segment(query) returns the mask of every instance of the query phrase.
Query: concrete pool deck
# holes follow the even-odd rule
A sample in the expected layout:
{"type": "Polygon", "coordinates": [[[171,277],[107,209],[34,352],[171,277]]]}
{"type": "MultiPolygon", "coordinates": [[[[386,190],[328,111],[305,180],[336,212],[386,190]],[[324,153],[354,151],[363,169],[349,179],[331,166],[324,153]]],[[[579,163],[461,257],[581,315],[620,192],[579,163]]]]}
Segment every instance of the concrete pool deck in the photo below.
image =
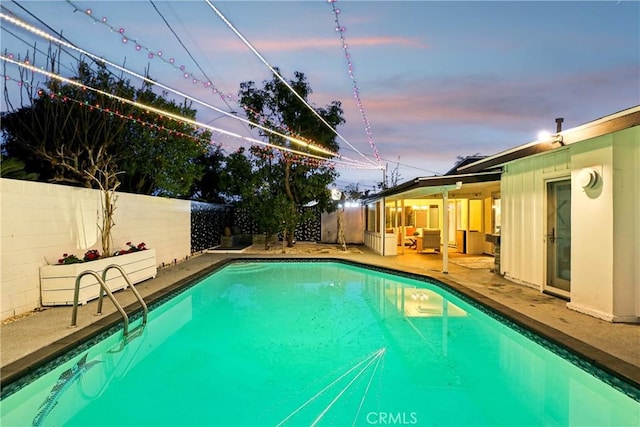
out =
{"type": "MultiPolygon", "coordinates": [[[[335,245],[298,244],[296,251],[284,254],[278,249],[268,252],[249,249],[241,253],[203,253],[172,266],[160,269],[156,278],[135,285],[145,300],[161,298],[173,289],[190,281],[193,277],[204,274],[217,264],[231,258],[337,258],[435,278],[503,314],[515,322],[560,344],[606,370],[640,388],[640,325],[613,323],[591,317],[568,309],[564,300],[543,294],[537,290],[513,283],[492,272],[488,267],[490,260],[450,253],[449,274],[442,274],[442,256],[438,254],[420,254],[407,250],[404,255],[382,257],[361,246],[350,246],[347,252],[339,251],[335,245]]],[[[93,301],[78,308],[78,328],[69,328],[72,307],[49,307],[3,322],[0,331],[0,371],[3,386],[31,371],[43,362],[60,354],[67,348],[120,319],[111,302],[105,302],[102,316],[95,316],[97,302],[93,301]]],[[[119,291],[116,296],[123,306],[137,307],[131,291],[119,291]]]]}

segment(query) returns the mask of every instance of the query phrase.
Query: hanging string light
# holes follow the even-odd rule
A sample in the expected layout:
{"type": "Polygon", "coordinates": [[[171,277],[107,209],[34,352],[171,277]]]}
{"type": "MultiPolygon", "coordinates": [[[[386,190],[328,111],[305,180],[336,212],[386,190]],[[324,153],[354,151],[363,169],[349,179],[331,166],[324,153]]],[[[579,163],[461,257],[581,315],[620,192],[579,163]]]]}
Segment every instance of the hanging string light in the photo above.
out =
{"type": "MultiPolygon", "coordinates": [[[[244,136],[231,132],[182,116],[118,96],[83,84],[79,82],[45,70],[37,67],[25,61],[20,62],[14,59],[12,54],[2,54],[0,57],[3,61],[26,69],[32,72],[41,74],[50,79],[54,79],[70,85],[78,87],[84,91],[89,90],[129,105],[173,119],[179,122],[193,126],[194,130],[201,128],[205,129],[248,142],[252,144],[270,147],[295,154],[324,161],[330,160],[336,164],[344,164],[348,166],[362,166],[362,164],[357,164],[346,162],[342,160],[330,159],[309,153],[302,152],[297,150],[272,144],[249,137],[244,136]]],[[[91,104],[88,108],[95,108],[91,104]]]]}
{"type": "MultiPolygon", "coordinates": [[[[103,107],[98,104],[90,104],[86,101],[77,99],[61,93],[56,93],[43,88],[38,88],[36,93],[41,97],[45,96],[53,100],[65,103],[73,103],[82,108],[86,108],[92,111],[97,111],[120,119],[127,122],[136,123],[144,127],[165,133],[169,136],[178,137],[191,140],[195,142],[203,142],[203,135],[199,135],[187,134],[183,132],[168,128],[157,123],[129,114],[123,114],[117,109],[112,109],[103,107]]],[[[256,148],[255,151],[266,156],[265,153],[276,153],[279,157],[296,164],[311,166],[316,168],[321,167],[327,167],[334,170],[336,163],[330,160],[310,158],[280,150],[275,146],[277,148],[272,147],[256,148]]],[[[223,149],[237,150],[237,146],[232,146],[223,142],[214,140],[212,137],[207,144],[223,149]]],[[[34,87],[28,83],[12,77],[8,75],[3,75],[4,81],[14,81],[19,86],[24,85],[34,87]]],[[[156,114],[150,113],[151,116],[161,119],[165,117],[156,114]]],[[[143,114],[148,113],[147,111],[142,111],[143,114]]],[[[171,118],[167,119],[178,122],[171,118]]],[[[271,158],[276,157],[272,154],[271,158]]]]}
{"type": "Polygon", "coordinates": [[[158,59],[170,67],[175,71],[179,71],[184,78],[189,80],[194,84],[199,84],[206,88],[210,88],[215,95],[220,97],[223,101],[232,100],[237,102],[237,96],[230,94],[226,94],[214,85],[211,81],[199,78],[187,70],[185,65],[178,65],[173,57],[166,58],[163,51],[150,48],[144,44],[135,37],[127,34],[125,28],[112,25],[106,16],[98,18],[94,15],[92,9],[83,9],[70,0],[65,0],[74,10],[74,12],[80,12],[85,16],[92,20],[96,24],[100,24],[105,26],[112,32],[119,36],[123,45],[129,44],[129,42],[133,43],[135,51],[146,52],[149,59],[158,59]]]}
{"type": "MultiPolygon", "coordinates": [[[[270,123],[268,128],[263,125],[268,121],[262,114],[247,107],[241,104],[235,95],[227,94],[226,95],[219,90],[209,81],[203,83],[205,87],[212,87],[214,93],[219,95],[224,101],[231,100],[235,102],[244,109],[253,112],[255,116],[260,119],[260,125],[253,124],[249,121],[236,116],[207,104],[203,104],[198,100],[181,93],[134,73],[102,59],[102,61],[119,69],[165,89],[166,89],[213,109],[218,112],[232,117],[247,124],[253,125],[261,129],[279,136],[288,138],[294,143],[311,150],[317,151],[332,155],[346,161],[359,162],[344,156],[330,151],[310,140],[299,135],[283,124],[275,124],[276,129],[286,133],[286,136],[280,134],[272,129],[275,123],[270,123]]],[[[84,9],[83,15],[88,16],[95,23],[106,25],[111,31],[123,36],[123,43],[130,40],[125,34],[125,29],[122,27],[116,27],[108,23],[108,19],[105,15],[100,19],[93,17],[93,9],[84,9]]],[[[135,50],[146,50],[148,54],[149,59],[156,57],[176,68],[174,59],[165,60],[161,50],[156,51],[144,46],[135,39],[131,39],[136,42],[135,50]]],[[[205,82],[197,78],[187,71],[185,65],[179,67],[185,78],[192,78],[193,83],[205,82]]],[[[80,11],[79,7],[69,0],[65,0],[74,8],[74,12],[80,11]]],[[[81,52],[83,51],[75,48],[81,52]]]]}
{"type": "MultiPolygon", "coordinates": [[[[105,59],[65,41],[56,38],[52,36],[44,31],[34,27],[29,24],[14,17],[0,13],[0,18],[29,31],[45,39],[66,47],[77,51],[95,60],[110,66],[144,81],[151,85],[155,85],[180,96],[242,122],[261,129],[267,132],[285,139],[304,148],[349,162],[358,162],[363,164],[363,168],[372,168],[362,162],[348,159],[321,146],[289,135],[285,135],[272,129],[240,117],[211,105],[189,95],[152,80],[142,75],[105,59]]],[[[35,72],[42,72],[43,70],[36,69],[35,72]]],[[[237,134],[229,132],[234,135],[237,134]]],[[[261,140],[260,143],[264,144],[261,140]]]]}
{"type": "Polygon", "coordinates": [[[299,94],[294,90],[291,86],[264,57],[239,31],[210,0],[204,0],[218,16],[232,31],[260,60],[272,73],[276,77],[290,90],[292,94],[296,97],[329,129],[340,139],[364,158],[367,162],[371,162],[375,166],[374,169],[382,169],[384,168],[381,163],[375,164],[348,141],[332,126],[299,94]]]}
{"type": "MultiPolygon", "coordinates": [[[[90,104],[83,100],[79,100],[69,96],[39,88],[37,91],[38,96],[45,97],[64,103],[73,103],[82,108],[86,108],[92,111],[97,111],[120,119],[127,122],[137,123],[144,127],[165,133],[169,136],[178,137],[191,140],[195,142],[203,142],[202,135],[194,135],[174,130],[150,121],[131,115],[122,114],[116,109],[105,108],[97,104],[90,104]]],[[[331,169],[335,169],[336,163],[330,160],[309,158],[308,157],[286,152],[273,147],[255,148],[255,153],[261,153],[264,158],[270,154],[270,158],[274,158],[277,156],[286,160],[292,163],[299,164],[316,168],[323,167],[327,167],[331,169]]],[[[234,150],[238,148],[215,140],[212,138],[208,143],[221,149],[225,148],[234,150]]],[[[13,81],[20,86],[25,85],[29,85],[29,83],[11,77],[7,75],[3,75],[5,81],[13,81]]],[[[164,117],[152,114],[160,118],[164,117]]]]}
{"type": "Polygon", "coordinates": [[[353,84],[353,95],[365,126],[365,132],[374,155],[379,165],[383,164],[374,141],[374,139],[369,120],[366,114],[360,95],[360,90],[355,77],[353,65],[345,36],[346,28],[342,26],[339,19],[340,9],[336,7],[337,0],[327,0],[331,6],[334,17],[335,29],[339,34],[342,47],[347,63],[347,68],[349,76],[353,84]]]}
{"type": "MultiPolygon", "coordinates": [[[[200,79],[186,69],[185,65],[176,66],[174,58],[166,59],[162,50],[154,50],[144,45],[135,38],[126,35],[124,27],[118,27],[110,24],[106,15],[99,19],[93,15],[93,9],[85,9],[84,11],[70,0],[65,0],[69,5],[74,8],[74,12],[82,11],[82,14],[88,17],[95,23],[104,25],[112,32],[117,34],[122,37],[123,45],[131,41],[135,43],[135,49],[138,51],[146,51],[150,60],[156,58],[169,65],[175,70],[180,70],[184,77],[191,80],[193,84],[201,83],[206,88],[211,88],[214,94],[218,95],[223,101],[232,101],[241,107],[246,111],[250,111],[253,115],[259,119],[259,128],[268,131],[265,124],[269,122],[269,130],[275,125],[276,129],[285,133],[287,137],[292,139],[295,144],[310,147],[319,147],[315,149],[323,152],[323,148],[312,141],[297,134],[286,125],[279,123],[272,123],[260,112],[253,110],[246,106],[242,105],[236,95],[223,93],[220,89],[216,88],[211,81],[200,79]],[[298,143],[302,140],[303,144],[298,143]]],[[[348,161],[358,162],[343,155],[336,154],[334,155],[348,161]]],[[[217,112],[225,113],[223,109],[217,112]]]]}

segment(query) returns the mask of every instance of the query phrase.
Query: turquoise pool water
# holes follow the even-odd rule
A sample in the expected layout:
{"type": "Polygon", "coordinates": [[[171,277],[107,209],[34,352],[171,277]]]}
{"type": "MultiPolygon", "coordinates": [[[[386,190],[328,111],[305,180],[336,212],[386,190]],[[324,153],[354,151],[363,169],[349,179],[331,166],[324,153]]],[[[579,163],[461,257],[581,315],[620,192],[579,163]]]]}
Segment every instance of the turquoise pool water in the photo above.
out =
{"type": "Polygon", "coordinates": [[[640,403],[456,296],[431,283],[339,263],[317,262],[232,263],[151,311],[145,331],[121,349],[121,331],[79,351],[72,358],[0,401],[1,426],[35,425],[70,426],[186,426],[365,425],[530,426],[553,425],[640,426],[640,403]]]}

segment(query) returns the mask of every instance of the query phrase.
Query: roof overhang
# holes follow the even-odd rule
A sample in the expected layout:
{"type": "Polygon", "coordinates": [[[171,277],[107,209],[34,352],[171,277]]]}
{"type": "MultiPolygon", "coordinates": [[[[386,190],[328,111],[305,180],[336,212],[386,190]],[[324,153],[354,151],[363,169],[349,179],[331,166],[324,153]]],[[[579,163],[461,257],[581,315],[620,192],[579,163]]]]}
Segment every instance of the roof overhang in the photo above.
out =
{"type": "Polygon", "coordinates": [[[420,198],[445,191],[452,191],[466,184],[500,182],[501,170],[493,171],[452,175],[425,177],[420,177],[404,183],[371,196],[365,200],[368,203],[384,198],[389,199],[404,198],[402,199],[420,198]]]}
{"type": "Polygon", "coordinates": [[[536,140],[493,155],[476,162],[460,167],[459,171],[470,173],[486,170],[490,168],[499,167],[509,162],[548,151],[561,148],[565,146],[629,128],[640,125],[640,106],[636,106],[565,131],[556,134],[557,140],[553,141],[545,140],[536,140]]]}
{"type": "Polygon", "coordinates": [[[446,190],[451,191],[458,188],[460,184],[487,183],[493,181],[500,181],[503,165],[509,162],[587,140],[640,125],[640,105],[633,107],[556,134],[552,140],[536,140],[496,154],[458,168],[459,174],[427,177],[420,177],[368,197],[363,201],[370,203],[384,198],[388,200],[426,197],[446,190]]]}

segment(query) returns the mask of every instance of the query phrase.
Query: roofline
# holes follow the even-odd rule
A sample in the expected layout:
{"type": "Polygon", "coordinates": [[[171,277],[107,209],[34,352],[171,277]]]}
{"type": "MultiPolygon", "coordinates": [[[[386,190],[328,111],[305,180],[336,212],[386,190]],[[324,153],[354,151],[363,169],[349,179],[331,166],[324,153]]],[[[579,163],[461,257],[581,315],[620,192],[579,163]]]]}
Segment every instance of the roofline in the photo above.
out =
{"type": "Polygon", "coordinates": [[[496,171],[490,171],[452,175],[446,175],[426,177],[419,177],[409,181],[366,198],[364,199],[368,202],[377,200],[420,188],[429,187],[438,187],[450,185],[455,185],[460,182],[463,184],[468,183],[477,183],[495,181],[499,181],[502,171],[497,169],[496,171]]]}
{"type": "MultiPolygon", "coordinates": [[[[629,128],[640,125],[640,105],[632,107],[573,128],[563,131],[558,134],[562,137],[562,145],[568,145],[629,128]]],[[[470,173],[485,170],[488,168],[500,166],[508,162],[558,148],[558,144],[544,140],[536,140],[531,142],[503,151],[476,162],[460,167],[459,170],[470,173]]]]}

